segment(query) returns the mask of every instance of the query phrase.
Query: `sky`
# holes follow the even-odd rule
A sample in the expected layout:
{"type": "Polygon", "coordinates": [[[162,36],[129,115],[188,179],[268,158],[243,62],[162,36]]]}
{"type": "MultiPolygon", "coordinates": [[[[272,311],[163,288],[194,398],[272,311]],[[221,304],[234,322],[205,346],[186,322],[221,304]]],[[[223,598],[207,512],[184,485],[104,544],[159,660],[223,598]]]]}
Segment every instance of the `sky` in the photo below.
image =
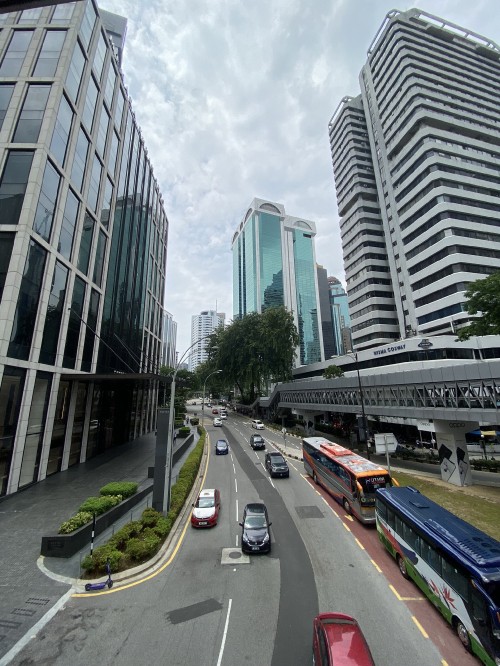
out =
{"type": "Polygon", "coordinates": [[[358,79],[368,49],[389,10],[416,7],[500,43],[500,14],[496,0],[425,0],[417,4],[384,0],[153,0],[98,0],[99,6],[129,19],[122,67],[125,83],[162,193],[169,222],[165,306],[178,324],[177,349],[181,358],[191,343],[191,316],[212,308],[226,314],[226,324],[232,320],[232,238],[254,196],[283,204],[287,214],[315,221],[317,229],[315,245],[317,262],[344,283],[342,252],[327,124],[344,96],[357,96],[360,91],[358,79]]]}

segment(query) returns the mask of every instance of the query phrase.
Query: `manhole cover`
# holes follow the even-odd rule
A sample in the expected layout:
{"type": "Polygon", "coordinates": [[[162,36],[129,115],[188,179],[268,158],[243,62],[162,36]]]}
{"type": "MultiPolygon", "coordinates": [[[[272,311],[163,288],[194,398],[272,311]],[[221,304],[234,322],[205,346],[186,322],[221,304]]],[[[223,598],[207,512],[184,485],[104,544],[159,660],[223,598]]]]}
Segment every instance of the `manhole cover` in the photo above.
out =
{"type": "Polygon", "coordinates": [[[238,559],[242,557],[242,553],[240,552],[235,551],[230,553],[229,552],[229,557],[233,559],[238,559]]]}
{"type": "Polygon", "coordinates": [[[221,565],[228,564],[232,565],[239,564],[250,564],[250,559],[248,555],[242,553],[241,548],[222,548],[221,565]]]}

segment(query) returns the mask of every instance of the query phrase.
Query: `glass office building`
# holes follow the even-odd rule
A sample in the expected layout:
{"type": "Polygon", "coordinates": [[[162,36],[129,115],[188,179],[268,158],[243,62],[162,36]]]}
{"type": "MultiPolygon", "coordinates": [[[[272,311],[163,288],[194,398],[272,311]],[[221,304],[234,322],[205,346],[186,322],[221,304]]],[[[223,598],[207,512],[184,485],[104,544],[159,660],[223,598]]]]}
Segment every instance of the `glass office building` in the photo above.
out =
{"type": "Polygon", "coordinates": [[[91,0],[32,9],[0,15],[0,361],[0,495],[8,494],[154,429],[158,389],[156,377],[161,356],[163,301],[168,225],[159,188],[123,82],[116,50],[106,29],[106,17],[91,0]]]}
{"type": "Polygon", "coordinates": [[[236,319],[252,312],[262,312],[268,308],[284,305],[293,312],[301,343],[297,349],[296,364],[300,365],[324,360],[314,242],[316,231],[314,222],[286,215],[283,205],[255,198],[233,237],[232,245],[233,259],[233,314],[236,319]]]}

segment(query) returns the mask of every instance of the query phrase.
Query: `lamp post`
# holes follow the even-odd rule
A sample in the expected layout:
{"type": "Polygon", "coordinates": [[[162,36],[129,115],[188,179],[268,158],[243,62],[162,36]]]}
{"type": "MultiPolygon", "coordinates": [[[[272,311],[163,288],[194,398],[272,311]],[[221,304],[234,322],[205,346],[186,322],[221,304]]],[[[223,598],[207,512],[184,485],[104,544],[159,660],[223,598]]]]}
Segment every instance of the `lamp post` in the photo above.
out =
{"type": "Polygon", "coordinates": [[[358,383],[358,387],[360,396],[360,401],[362,414],[362,418],[365,440],[366,450],[367,454],[367,458],[370,459],[370,454],[368,438],[368,429],[366,416],[365,411],[364,396],[360,373],[359,370],[358,355],[358,351],[351,351],[346,354],[355,360],[358,383]]]}
{"type": "Polygon", "coordinates": [[[205,400],[205,390],[206,384],[209,378],[213,375],[222,372],[222,370],[218,369],[209,374],[206,378],[203,385],[202,406],[202,429],[204,426],[204,420],[205,400]]]}
{"type": "MultiPolygon", "coordinates": [[[[182,363],[191,349],[202,340],[211,336],[209,334],[198,339],[189,346],[180,357],[174,368],[171,385],[170,396],[169,417],[167,427],[167,443],[165,461],[165,482],[163,488],[163,492],[159,491],[162,495],[161,508],[158,508],[159,501],[158,499],[155,508],[168,514],[170,506],[170,500],[172,480],[173,445],[174,423],[175,412],[174,407],[175,397],[176,377],[182,363]]],[[[160,469],[157,470],[155,465],[155,475],[160,473],[160,469]]]]}

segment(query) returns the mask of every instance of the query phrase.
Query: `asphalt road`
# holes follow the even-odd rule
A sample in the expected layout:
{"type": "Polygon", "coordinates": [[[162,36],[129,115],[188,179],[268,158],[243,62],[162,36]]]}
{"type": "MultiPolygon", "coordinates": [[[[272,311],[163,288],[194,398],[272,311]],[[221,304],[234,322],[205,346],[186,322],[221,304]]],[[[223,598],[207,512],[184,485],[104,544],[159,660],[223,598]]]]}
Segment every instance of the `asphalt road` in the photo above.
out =
{"type": "MultiPolygon", "coordinates": [[[[380,546],[374,530],[358,524],[306,477],[301,463],[292,460],[290,479],[270,479],[263,466],[264,452],[254,452],[247,442],[252,431],[249,422],[231,414],[222,428],[207,427],[213,443],[204,487],[219,487],[223,504],[218,526],[209,530],[193,530],[188,524],[178,550],[162,570],[129,587],[115,588],[106,594],[72,598],[12,662],[16,665],[44,664],[82,666],[94,663],[125,666],[146,663],[173,666],[233,666],[242,664],[280,666],[311,663],[312,618],[320,611],[335,610],[351,613],[360,621],[377,665],[443,666],[471,666],[479,662],[465,653],[450,628],[412,584],[402,579],[396,565],[380,546]],[[238,525],[245,503],[257,500],[266,502],[272,523],[272,554],[241,557],[238,525]],[[214,440],[222,436],[229,440],[231,450],[228,456],[213,456],[214,440]]],[[[263,431],[269,447],[282,436],[263,431]]]]}

